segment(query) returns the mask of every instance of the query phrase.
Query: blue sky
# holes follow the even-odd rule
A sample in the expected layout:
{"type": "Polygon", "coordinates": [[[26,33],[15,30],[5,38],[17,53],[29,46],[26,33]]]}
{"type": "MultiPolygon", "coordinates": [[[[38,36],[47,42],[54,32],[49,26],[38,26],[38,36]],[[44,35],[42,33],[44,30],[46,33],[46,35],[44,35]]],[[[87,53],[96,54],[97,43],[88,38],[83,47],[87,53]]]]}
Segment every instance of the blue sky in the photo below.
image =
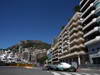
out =
{"type": "Polygon", "coordinates": [[[73,15],[73,10],[74,6],[79,4],[79,0],[0,0],[0,48],[6,48],[13,45],[17,43],[21,40],[41,40],[48,43],[51,43],[53,39],[60,31],[60,27],[63,25],[67,24],[67,20],[73,15]]]}

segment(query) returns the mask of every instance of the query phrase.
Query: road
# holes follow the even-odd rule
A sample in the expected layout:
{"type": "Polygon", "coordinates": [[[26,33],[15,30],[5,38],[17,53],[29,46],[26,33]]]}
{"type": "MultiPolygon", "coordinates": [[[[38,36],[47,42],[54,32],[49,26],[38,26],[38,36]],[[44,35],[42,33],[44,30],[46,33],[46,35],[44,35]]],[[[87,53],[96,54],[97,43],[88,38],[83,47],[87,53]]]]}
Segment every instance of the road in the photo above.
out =
{"type": "Polygon", "coordinates": [[[86,73],[82,72],[65,72],[51,71],[42,71],[42,70],[37,68],[29,69],[22,68],[16,67],[0,67],[0,75],[100,75],[100,73],[86,72],[88,73],[84,72],[86,73]]]}

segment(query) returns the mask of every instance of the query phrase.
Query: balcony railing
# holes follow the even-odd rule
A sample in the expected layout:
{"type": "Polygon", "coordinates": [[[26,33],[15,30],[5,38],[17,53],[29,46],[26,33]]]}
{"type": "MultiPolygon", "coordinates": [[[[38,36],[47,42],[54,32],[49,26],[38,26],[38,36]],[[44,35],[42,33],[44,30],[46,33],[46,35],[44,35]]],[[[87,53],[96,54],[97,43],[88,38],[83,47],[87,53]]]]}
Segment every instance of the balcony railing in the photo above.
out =
{"type": "Polygon", "coordinates": [[[71,36],[70,37],[70,41],[71,41],[76,38],[77,38],[77,34],[75,33],[71,36]]]}
{"type": "Polygon", "coordinates": [[[83,0],[81,0],[80,3],[80,5],[85,1],[83,0]]]}
{"type": "Polygon", "coordinates": [[[83,28],[81,25],[78,25],[77,28],[79,30],[83,28]]]}
{"type": "Polygon", "coordinates": [[[84,4],[80,10],[81,12],[90,0],[87,0],[85,4],[84,4]]]}
{"type": "Polygon", "coordinates": [[[82,13],[81,17],[83,17],[93,5],[93,3],[91,3],[89,7],[82,13]]]}
{"type": "Polygon", "coordinates": [[[83,29],[84,30],[90,26],[94,23],[96,22],[97,18],[94,18],[91,22],[86,25],[83,29]]]}
{"type": "Polygon", "coordinates": [[[94,14],[95,14],[95,10],[91,11],[91,12],[83,21],[83,23],[94,14]]]}
{"type": "Polygon", "coordinates": [[[72,51],[78,49],[78,47],[79,46],[75,45],[69,49],[71,50],[69,51],[72,51]]]}
{"type": "Polygon", "coordinates": [[[87,54],[83,51],[78,51],[80,52],[76,52],[70,53],[60,57],[58,58],[60,59],[73,56],[78,55],[82,55],[87,54]]]}
{"type": "Polygon", "coordinates": [[[83,36],[83,32],[82,31],[78,31],[77,36],[78,37],[83,36]]]}
{"type": "Polygon", "coordinates": [[[85,41],[83,37],[82,37],[78,39],[77,38],[77,43],[81,43],[79,44],[84,43],[84,41],[85,41]]]}
{"type": "Polygon", "coordinates": [[[100,7],[96,9],[95,13],[96,15],[100,16],[100,7]]]}
{"type": "Polygon", "coordinates": [[[77,26],[77,23],[72,23],[69,28],[71,31],[72,28],[77,26]]]}
{"type": "Polygon", "coordinates": [[[99,31],[99,29],[100,27],[95,27],[94,29],[90,31],[86,34],[83,36],[86,37],[93,33],[97,31],[99,31]]]}
{"type": "Polygon", "coordinates": [[[85,43],[86,46],[88,46],[92,44],[96,44],[94,43],[100,42],[100,36],[97,36],[97,37],[85,43]]]}
{"type": "Polygon", "coordinates": [[[70,32],[70,36],[71,35],[75,32],[79,30],[77,28],[73,28],[70,32]]]}

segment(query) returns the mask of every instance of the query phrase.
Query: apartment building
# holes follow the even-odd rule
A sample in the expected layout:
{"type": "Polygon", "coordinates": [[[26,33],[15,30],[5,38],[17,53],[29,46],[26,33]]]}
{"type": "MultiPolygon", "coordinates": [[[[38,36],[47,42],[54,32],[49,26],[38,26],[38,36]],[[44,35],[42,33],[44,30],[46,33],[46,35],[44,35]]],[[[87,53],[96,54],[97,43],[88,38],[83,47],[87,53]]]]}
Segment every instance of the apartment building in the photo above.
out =
{"type": "Polygon", "coordinates": [[[66,56],[68,54],[69,50],[69,28],[67,24],[65,27],[61,32],[58,37],[58,40],[59,44],[58,42],[59,46],[59,60],[60,62],[65,61],[66,62],[67,61],[66,56]]]}
{"type": "Polygon", "coordinates": [[[87,49],[85,47],[84,43],[85,41],[83,37],[84,34],[82,28],[83,28],[81,24],[80,17],[81,17],[81,13],[79,12],[77,12],[73,17],[69,26],[69,37],[70,35],[69,40],[70,43],[70,47],[69,51],[70,49],[70,54],[69,55],[71,59],[69,60],[72,62],[76,62],[80,65],[81,64],[85,64],[88,60],[88,58],[87,53],[86,55],[87,49]]]}
{"type": "Polygon", "coordinates": [[[81,14],[80,12],[76,12],[69,22],[68,23],[60,33],[57,37],[57,42],[52,48],[52,55],[53,53],[52,61],[53,63],[57,62],[55,63],[63,62],[67,62],[73,64],[71,63],[75,62],[80,65],[81,64],[85,64],[88,59],[86,52],[87,52],[87,48],[86,50],[84,44],[85,41],[83,37],[84,33],[83,35],[82,27],[83,28],[81,24],[81,19],[80,21],[81,14]]]}
{"type": "MultiPolygon", "coordinates": [[[[55,64],[59,63],[59,42],[58,41],[54,44],[53,45],[51,49],[52,55],[52,59],[51,59],[53,64],[55,64]]],[[[57,38],[57,40],[58,40],[58,39],[57,38]]]]}
{"type": "Polygon", "coordinates": [[[46,63],[50,64],[51,62],[52,64],[52,55],[53,57],[52,53],[52,49],[50,49],[47,51],[47,55],[48,59],[47,58],[46,63]]]}
{"type": "Polygon", "coordinates": [[[80,10],[82,13],[81,17],[83,29],[85,41],[85,45],[88,49],[88,50],[90,61],[92,64],[100,64],[100,0],[81,0],[80,5],[81,9],[80,10]]]}

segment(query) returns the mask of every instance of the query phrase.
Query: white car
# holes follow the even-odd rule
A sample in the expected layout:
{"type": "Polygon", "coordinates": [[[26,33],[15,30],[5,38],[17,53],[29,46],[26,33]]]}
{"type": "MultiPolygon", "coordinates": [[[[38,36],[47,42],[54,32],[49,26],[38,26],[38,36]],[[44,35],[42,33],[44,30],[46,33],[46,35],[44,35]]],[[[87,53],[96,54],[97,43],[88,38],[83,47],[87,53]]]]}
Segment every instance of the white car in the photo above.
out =
{"type": "Polygon", "coordinates": [[[57,70],[64,71],[68,71],[75,72],[76,70],[76,68],[69,64],[64,62],[61,63],[57,65],[57,70]]]}

